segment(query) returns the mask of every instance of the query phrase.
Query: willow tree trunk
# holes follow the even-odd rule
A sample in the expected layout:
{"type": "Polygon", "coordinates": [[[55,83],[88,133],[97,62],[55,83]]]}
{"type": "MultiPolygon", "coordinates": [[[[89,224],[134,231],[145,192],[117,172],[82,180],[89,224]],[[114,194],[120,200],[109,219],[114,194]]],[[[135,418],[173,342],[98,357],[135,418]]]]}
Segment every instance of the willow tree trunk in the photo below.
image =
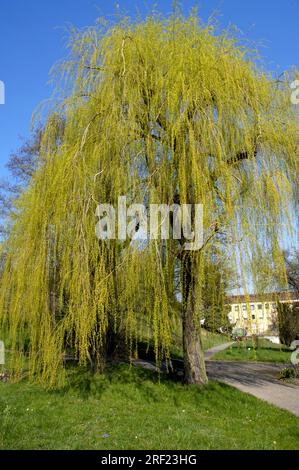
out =
{"type": "Polygon", "coordinates": [[[190,252],[186,253],[182,264],[183,272],[183,342],[184,364],[184,379],[186,384],[196,384],[203,385],[208,382],[205,365],[204,354],[201,338],[200,330],[200,326],[196,312],[196,291],[195,274],[193,264],[190,252]]]}

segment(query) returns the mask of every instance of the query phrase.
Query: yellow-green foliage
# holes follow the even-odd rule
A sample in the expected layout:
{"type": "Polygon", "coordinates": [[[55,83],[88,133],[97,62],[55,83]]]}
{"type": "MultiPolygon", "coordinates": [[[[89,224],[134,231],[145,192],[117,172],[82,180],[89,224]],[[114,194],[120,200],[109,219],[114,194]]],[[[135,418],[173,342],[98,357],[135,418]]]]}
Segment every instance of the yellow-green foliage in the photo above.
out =
{"type": "MultiPolygon", "coordinates": [[[[67,344],[72,346],[77,357],[84,363],[90,351],[100,351],[111,319],[115,329],[123,329],[131,348],[138,337],[139,315],[145,315],[152,328],[157,360],[168,355],[171,342],[171,308],[175,273],[180,263],[176,242],[151,241],[142,251],[124,242],[98,240],[95,235],[95,209],[99,202],[117,204],[118,195],[127,195],[129,202],[155,202],[171,204],[178,193],[181,203],[203,203],[205,236],[204,257],[193,254],[198,269],[196,278],[199,301],[204,272],[203,263],[211,258],[214,244],[219,242],[219,233],[225,233],[229,254],[228,264],[247,266],[251,252],[269,256],[269,268],[275,266],[283,274],[279,240],[281,221],[291,224],[288,215],[298,175],[298,113],[291,104],[288,83],[278,84],[270,77],[258,70],[249,52],[227,33],[216,34],[212,26],[203,26],[193,14],[187,19],[181,17],[162,19],[155,17],[133,24],[126,22],[107,28],[99,25],[86,31],[72,33],[71,59],[62,65],[62,88],[68,96],[47,120],[42,146],[40,166],[27,190],[18,202],[17,215],[11,235],[5,246],[6,261],[1,281],[1,307],[2,329],[9,336],[17,371],[25,336],[29,338],[30,374],[52,387],[63,379],[63,354],[67,344]]],[[[257,258],[251,265],[253,274],[259,271],[257,258]]]]}

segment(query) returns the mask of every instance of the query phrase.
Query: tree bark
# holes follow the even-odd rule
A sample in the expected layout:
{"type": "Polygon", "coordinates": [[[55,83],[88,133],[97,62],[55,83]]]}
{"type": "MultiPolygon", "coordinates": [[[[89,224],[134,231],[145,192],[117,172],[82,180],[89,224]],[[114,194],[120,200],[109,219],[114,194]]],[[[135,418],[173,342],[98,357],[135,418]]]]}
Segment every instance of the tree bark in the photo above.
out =
{"type": "Polygon", "coordinates": [[[183,342],[184,364],[184,379],[185,383],[203,385],[208,382],[205,365],[204,354],[201,338],[199,321],[196,317],[196,287],[193,263],[190,252],[186,252],[183,261],[183,342]]]}

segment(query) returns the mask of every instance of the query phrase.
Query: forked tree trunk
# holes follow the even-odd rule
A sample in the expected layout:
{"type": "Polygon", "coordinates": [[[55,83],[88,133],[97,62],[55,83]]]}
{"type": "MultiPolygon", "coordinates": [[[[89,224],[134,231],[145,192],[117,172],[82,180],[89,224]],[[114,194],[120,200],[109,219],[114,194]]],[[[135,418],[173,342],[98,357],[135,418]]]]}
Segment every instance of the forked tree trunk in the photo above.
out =
{"type": "Polygon", "coordinates": [[[190,253],[186,253],[183,262],[183,343],[184,365],[184,377],[185,383],[203,385],[208,382],[205,365],[204,354],[200,332],[200,326],[198,323],[198,317],[196,320],[196,301],[195,282],[191,256],[190,253]]]}

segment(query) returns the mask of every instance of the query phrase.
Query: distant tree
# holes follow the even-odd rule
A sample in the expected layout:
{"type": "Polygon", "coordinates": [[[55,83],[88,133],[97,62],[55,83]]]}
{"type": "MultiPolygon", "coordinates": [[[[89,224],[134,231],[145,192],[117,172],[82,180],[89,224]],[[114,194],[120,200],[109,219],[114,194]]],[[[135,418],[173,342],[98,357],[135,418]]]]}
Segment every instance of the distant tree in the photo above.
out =
{"type": "Polygon", "coordinates": [[[236,273],[228,269],[222,257],[218,259],[212,258],[209,263],[205,267],[205,274],[203,279],[204,285],[202,292],[203,297],[202,302],[203,310],[202,315],[204,319],[204,328],[213,332],[220,331],[227,332],[231,331],[232,326],[229,320],[228,315],[230,308],[226,300],[228,292],[233,288],[239,287],[238,286],[236,273]]]}
{"type": "Polygon", "coordinates": [[[6,166],[9,171],[9,181],[5,180],[0,180],[0,235],[6,238],[9,232],[10,223],[9,218],[15,206],[16,201],[20,195],[26,188],[37,167],[40,154],[40,150],[42,135],[42,130],[40,126],[34,133],[32,137],[23,143],[23,145],[9,156],[8,162],[6,166]]]}
{"type": "Polygon", "coordinates": [[[37,129],[36,129],[32,137],[23,144],[18,150],[10,155],[7,167],[10,171],[11,175],[20,185],[23,188],[27,186],[37,167],[38,162],[40,155],[42,136],[43,134],[41,126],[37,129]]]}
{"type": "Polygon", "coordinates": [[[285,303],[278,303],[278,319],[279,335],[281,343],[290,346],[293,341],[299,338],[299,302],[292,305],[285,303]]]}
{"type": "Polygon", "coordinates": [[[299,291],[299,251],[297,250],[292,253],[288,252],[285,253],[285,258],[286,272],[288,284],[291,290],[292,290],[298,293],[299,291]]]}
{"type": "MultiPolygon", "coordinates": [[[[280,340],[283,344],[290,346],[295,339],[299,339],[299,302],[294,303],[292,304],[279,302],[278,305],[278,324],[280,340]]],[[[299,294],[299,251],[296,250],[292,252],[287,251],[284,253],[284,257],[287,281],[289,289],[299,294]]]]}
{"type": "MultiPolygon", "coordinates": [[[[8,161],[6,165],[9,173],[9,178],[0,180],[0,235],[2,239],[7,237],[9,233],[17,200],[26,189],[32,177],[37,169],[44,164],[42,153],[42,142],[48,141],[44,137],[45,130],[42,125],[38,125],[31,136],[15,151],[10,154],[8,161]]],[[[49,118],[49,122],[55,122],[55,136],[51,135],[52,143],[57,149],[61,143],[65,122],[63,117],[54,114],[49,118]]]]}

